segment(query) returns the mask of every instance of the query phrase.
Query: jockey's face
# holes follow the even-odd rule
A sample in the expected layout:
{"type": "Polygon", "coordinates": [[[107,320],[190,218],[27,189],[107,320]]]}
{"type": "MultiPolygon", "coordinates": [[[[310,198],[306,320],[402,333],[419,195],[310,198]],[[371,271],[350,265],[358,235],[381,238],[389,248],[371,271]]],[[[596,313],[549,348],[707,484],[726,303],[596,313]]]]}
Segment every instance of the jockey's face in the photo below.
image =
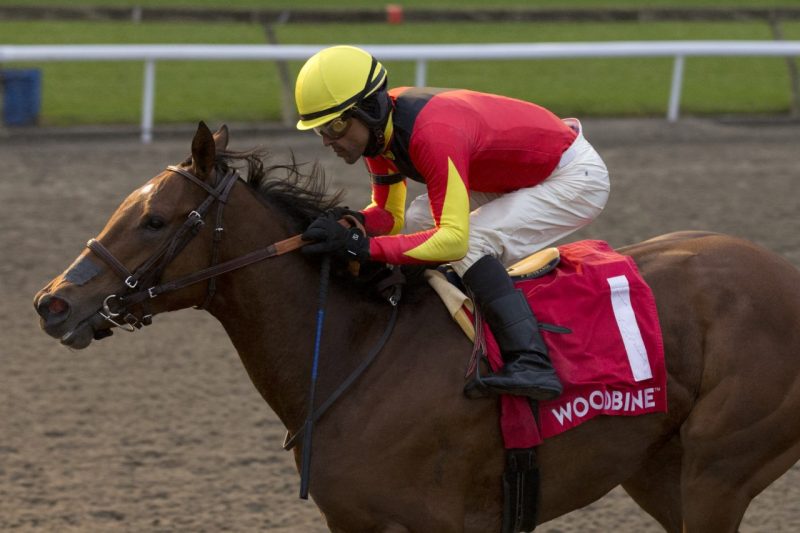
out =
{"type": "Polygon", "coordinates": [[[342,158],[347,164],[352,164],[359,160],[366,149],[369,139],[369,130],[363,122],[353,117],[346,119],[350,122],[343,135],[339,137],[331,137],[326,133],[325,128],[321,128],[319,133],[323,141],[323,145],[332,147],[338,157],[342,158]]]}

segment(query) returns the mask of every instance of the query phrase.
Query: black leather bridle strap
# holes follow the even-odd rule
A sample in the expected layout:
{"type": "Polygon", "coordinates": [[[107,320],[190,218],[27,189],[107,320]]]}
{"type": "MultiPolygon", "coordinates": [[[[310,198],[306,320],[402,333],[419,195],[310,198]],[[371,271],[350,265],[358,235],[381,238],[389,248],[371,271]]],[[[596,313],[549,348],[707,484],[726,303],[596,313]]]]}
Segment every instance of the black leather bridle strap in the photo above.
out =
{"type": "MultiPolygon", "coordinates": [[[[294,236],[222,263],[216,264],[219,254],[217,246],[222,230],[222,211],[232,187],[238,179],[238,174],[233,169],[221,179],[215,187],[211,187],[185,169],[175,166],[168,166],[168,170],[178,173],[207,191],[209,195],[197,209],[191,213],[183,224],[170,239],[162,243],[156,251],[132,274],[108,249],[95,239],[91,239],[87,244],[89,248],[111,266],[125,281],[128,291],[122,295],[113,295],[120,314],[137,304],[146,305],[146,300],[162,294],[178,290],[201,281],[212,280],[218,276],[266,259],[284,254],[303,247],[309,241],[303,241],[301,235],[294,236]],[[162,272],[188,243],[203,223],[203,218],[208,210],[215,201],[219,201],[217,220],[212,246],[211,265],[206,268],[162,284],[158,284],[162,272]],[[141,287],[149,284],[149,288],[141,287]]],[[[214,283],[210,281],[203,307],[207,306],[216,288],[214,283]]],[[[338,222],[347,227],[351,223],[343,219],[338,222]]]]}
{"type": "Polygon", "coordinates": [[[199,185],[209,192],[209,196],[191,213],[183,225],[169,241],[144,264],[137,271],[137,275],[144,277],[150,273],[153,280],[159,279],[162,271],[188,243],[189,239],[184,238],[189,231],[196,233],[202,225],[206,214],[215,201],[219,201],[219,210],[226,203],[228,194],[237,179],[237,173],[232,169],[220,180],[217,188],[212,188],[185,170],[179,167],[169,166],[168,169],[176,172],[186,177],[192,176],[191,181],[199,185]],[[153,268],[163,254],[163,258],[157,268],[153,268]]]}
{"type": "MultiPolygon", "coordinates": [[[[87,247],[99,256],[119,274],[125,282],[126,286],[132,289],[138,286],[140,280],[148,276],[151,282],[159,277],[161,272],[189,241],[185,237],[190,231],[196,232],[203,223],[204,216],[214,202],[218,200],[221,208],[224,204],[231,189],[237,178],[236,172],[232,170],[221,179],[218,188],[212,188],[180,167],[171,166],[167,168],[186,177],[191,176],[190,180],[209,192],[209,196],[193,211],[189,215],[182,225],[170,239],[163,242],[151,256],[132,273],[103,245],[98,240],[93,238],[87,243],[87,247]]],[[[218,216],[218,228],[221,221],[218,216]]]]}
{"type": "MultiPolygon", "coordinates": [[[[219,260],[219,249],[223,234],[223,214],[227,199],[233,186],[236,181],[235,179],[231,179],[219,186],[222,190],[220,202],[217,207],[215,228],[213,230],[210,266],[215,266],[219,260]]],[[[216,292],[216,276],[209,280],[206,297],[203,303],[199,308],[204,310],[208,307],[216,292]]]]}
{"type": "Polygon", "coordinates": [[[133,305],[148,298],[153,298],[161,294],[178,290],[199,282],[239,269],[254,263],[292,251],[304,245],[308,241],[302,241],[301,235],[295,236],[230,260],[144,290],[139,291],[121,298],[122,304],[133,305]]]}
{"type": "Polygon", "coordinates": [[[137,281],[129,270],[101,243],[97,239],[93,238],[87,242],[86,246],[93,252],[105,261],[123,279],[129,288],[133,288],[137,286],[137,281]]]}
{"type": "Polygon", "coordinates": [[[205,190],[211,195],[215,197],[216,199],[221,200],[220,191],[215,189],[197,177],[187,170],[181,167],[173,165],[166,166],[166,169],[180,174],[188,179],[205,190]]]}

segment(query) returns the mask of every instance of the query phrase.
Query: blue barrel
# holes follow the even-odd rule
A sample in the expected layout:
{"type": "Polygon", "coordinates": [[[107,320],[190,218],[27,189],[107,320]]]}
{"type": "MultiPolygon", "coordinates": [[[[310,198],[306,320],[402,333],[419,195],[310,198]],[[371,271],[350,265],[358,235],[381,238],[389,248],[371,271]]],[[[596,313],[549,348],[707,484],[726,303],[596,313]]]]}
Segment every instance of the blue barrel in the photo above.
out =
{"type": "Polygon", "coordinates": [[[0,72],[3,88],[3,121],[8,126],[22,126],[33,125],[37,124],[41,103],[41,71],[37,69],[5,69],[0,72]]]}

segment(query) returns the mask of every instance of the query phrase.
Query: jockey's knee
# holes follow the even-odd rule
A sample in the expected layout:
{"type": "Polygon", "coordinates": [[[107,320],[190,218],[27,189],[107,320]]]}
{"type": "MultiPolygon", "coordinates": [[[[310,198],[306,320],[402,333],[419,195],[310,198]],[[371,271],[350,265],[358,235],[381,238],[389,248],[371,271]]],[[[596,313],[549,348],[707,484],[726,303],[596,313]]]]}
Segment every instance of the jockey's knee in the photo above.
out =
{"type": "Polygon", "coordinates": [[[454,271],[462,278],[464,273],[473,265],[482,258],[486,256],[491,256],[501,260],[502,250],[488,240],[481,238],[471,231],[468,250],[466,255],[459,260],[451,263],[454,271]]]}

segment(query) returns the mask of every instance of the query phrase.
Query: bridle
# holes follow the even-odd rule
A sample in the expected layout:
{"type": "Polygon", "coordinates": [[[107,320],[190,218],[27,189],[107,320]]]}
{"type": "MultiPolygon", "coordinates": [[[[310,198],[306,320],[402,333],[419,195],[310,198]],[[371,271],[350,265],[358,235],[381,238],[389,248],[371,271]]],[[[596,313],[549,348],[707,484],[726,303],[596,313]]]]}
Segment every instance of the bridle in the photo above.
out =
{"type": "Polygon", "coordinates": [[[151,256],[132,272],[120,261],[96,238],[89,239],[86,246],[117,273],[125,287],[120,294],[111,294],[104,299],[102,307],[98,312],[110,324],[130,332],[152,323],[152,314],[149,309],[149,301],[159,295],[174,291],[202,281],[209,280],[205,301],[197,308],[206,309],[216,293],[216,277],[220,275],[268,258],[277,256],[301,247],[304,243],[298,235],[219,264],[219,246],[223,233],[223,211],[232,188],[239,178],[238,171],[231,169],[212,187],[184,168],[170,165],[166,169],[181,175],[206,191],[208,195],[198,207],[189,213],[187,218],[170,239],[164,242],[151,256]],[[210,266],[201,270],[161,284],[161,277],[165,269],[199,232],[205,223],[204,218],[214,203],[218,204],[212,242],[210,266]],[[140,305],[140,316],[136,315],[130,308],[140,305]]]}
{"type": "MultiPolygon", "coordinates": [[[[212,187],[184,168],[170,165],[166,169],[180,174],[206,191],[208,196],[187,218],[170,239],[164,242],[148,259],[132,272],[95,238],[89,240],[86,246],[117,273],[125,285],[122,295],[112,294],[106,297],[98,314],[111,324],[132,332],[152,323],[152,316],[148,304],[149,300],[163,294],[174,291],[210,279],[205,300],[199,308],[207,308],[215,293],[215,278],[220,275],[269,258],[278,256],[302,247],[305,243],[299,234],[218,264],[219,246],[223,231],[223,211],[232,188],[239,178],[238,172],[231,169],[212,187]],[[212,246],[210,267],[164,283],[160,282],[161,275],[171,262],[198,233],[203,225],[205,216],[214,203],[218,203],[212,246]],[[136,316],[130,309],[138,304],[142,308],[141,316],[136,316]]],[[[382,335],[361,363],[320,406],[316,407],[311,392],[306,423],[295,434],[287,433],[283,449],[291,449],[300,435],[306,438],[304,445],[303,471],[301,475],[301,497],[306,498],[308,493],[311,435],[313,426],[367,369],[376,358],[390,337],[397,319],[401,287],[404,280],[398,268],[392,273],[398,276],[385,284],[386,298],[393,308],[390,319],[382,335]]],[[[354,217],[349,216],[339,222],[346,225],[359,223],[354,217]]],[[[322,318],[320,313],[315,344],[318,349],[322,318]]],[[[110,334],[109,329],[95,332],[96,339],[110,334]]],[[[316,349],[314,367],[319,354],[316,349]]],[[[316,369],[311,373],[316,380],[316,369]]]]}

